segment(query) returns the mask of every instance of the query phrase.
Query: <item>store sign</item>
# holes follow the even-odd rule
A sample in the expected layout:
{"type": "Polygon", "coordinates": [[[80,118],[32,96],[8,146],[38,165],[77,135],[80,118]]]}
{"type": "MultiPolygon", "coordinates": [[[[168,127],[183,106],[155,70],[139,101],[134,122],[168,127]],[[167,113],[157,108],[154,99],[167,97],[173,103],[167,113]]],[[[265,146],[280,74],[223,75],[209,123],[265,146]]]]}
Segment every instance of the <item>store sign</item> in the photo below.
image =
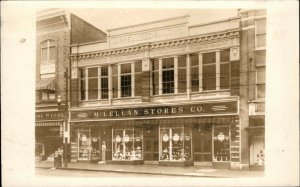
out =
{"type": "Polygon", "coordinates": [[[54,112],[36,112],[35,117],[36,121],[51,120],[63,120],[64,118],[64,113],[60,111],[56,111],[54,112]]]}
{"type": "Polygon", "coordinates": [[[105,119],[140,118],[144,118],[159,117],[192,116],[222,114],[237,114],[237,101],[231,101],[230,102],[210,103],[203,103],[183,105],[166,106],[148,107],[135,108],[113,109],[98,110],[76,111],[71,111],[71,120],[75,120],[98,119],[105,119]]]}

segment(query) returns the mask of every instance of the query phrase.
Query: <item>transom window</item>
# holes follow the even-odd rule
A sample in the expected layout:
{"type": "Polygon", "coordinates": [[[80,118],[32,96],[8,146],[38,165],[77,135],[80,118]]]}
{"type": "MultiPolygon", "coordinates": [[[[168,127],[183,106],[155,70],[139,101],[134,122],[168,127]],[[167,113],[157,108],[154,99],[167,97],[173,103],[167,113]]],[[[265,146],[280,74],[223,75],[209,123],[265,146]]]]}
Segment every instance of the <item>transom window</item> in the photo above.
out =
{"type": "Polygon", "coordinates": [[[41,61],[43,62],[47,62],[51,61],[56,60],[57,52],[56,45],[54,40],[47,40],[41,43],[41,61]]]}

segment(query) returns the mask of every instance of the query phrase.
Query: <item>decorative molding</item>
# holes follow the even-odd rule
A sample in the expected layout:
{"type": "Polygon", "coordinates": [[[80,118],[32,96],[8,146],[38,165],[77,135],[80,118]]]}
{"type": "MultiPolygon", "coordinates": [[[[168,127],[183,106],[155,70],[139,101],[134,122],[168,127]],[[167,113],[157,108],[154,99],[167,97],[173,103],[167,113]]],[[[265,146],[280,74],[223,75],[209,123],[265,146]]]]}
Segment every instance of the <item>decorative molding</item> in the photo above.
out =
{"type": "Polygon", "coordinates": [[[150,58],[163,56],[168,55],[174,55],[180,53],[186,53],[217,49],[224,48],[229,48],[235,46],[237,46],[233,49],[238,49],[239,43],[239,30],[233,30],[231,31],[223,32],[207,35],[195,36],[188,38],[182,38],[173,40],[151,43],[140,45],[132,46],[125,48],[112,49],[81,54],[76,53],[70,56],[72,67],[78,67],[98,65],[126,61],[130,61],[138,59],[150,58]]]}
{"type": "Polygon", "coordinates": [[[78,77],[78,68],[72,68],[71,71],[71,79],[77,79],[78,77]]]}
{"type": "Polygon", "coordinates": [[[143,59],[142,62],[142,71],[150,71],[150,59],[146,58],[148,59],[143,59]]]}
{"type": "Polygon", "coordinates": [[[230,61],[236,61],[240,60],[239,47],[234,47],[230,48],[230,61]]]}

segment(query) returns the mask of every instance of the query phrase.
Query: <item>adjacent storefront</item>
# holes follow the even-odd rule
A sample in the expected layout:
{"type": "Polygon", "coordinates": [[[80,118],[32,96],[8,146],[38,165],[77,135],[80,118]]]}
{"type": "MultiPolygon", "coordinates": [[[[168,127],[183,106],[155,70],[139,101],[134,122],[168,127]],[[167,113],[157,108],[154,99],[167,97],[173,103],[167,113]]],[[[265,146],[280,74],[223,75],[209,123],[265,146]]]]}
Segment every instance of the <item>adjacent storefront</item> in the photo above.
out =
{"type": "Polygon", "coordinates": [[[53,161],[54,152],[59,148],[63,146],[63,122],[64,116],[62,112],[36,112],[35,134],[36,139],[35,140],[35,157],[37,161],[49,160],[53,161]]]}
{"type": "Polygon", "coordinates": [[[200,165],[226,168],[230,168],[230,162],[235,160],[230,157],[235,154],[229,149],[237,141],[234,141],[238,116],[237,101],[228,101],[226,102],[185,104],[180,105],[147,107],[125,108],[97,110],[71,111],[71,157],[74,162],[81,161],[96,162],[107,161],[113,164],[135,164],[152,163],[165,166],[181,166],[200,165]],[[215,109],[222,106],[222,110],[215,109]]]}

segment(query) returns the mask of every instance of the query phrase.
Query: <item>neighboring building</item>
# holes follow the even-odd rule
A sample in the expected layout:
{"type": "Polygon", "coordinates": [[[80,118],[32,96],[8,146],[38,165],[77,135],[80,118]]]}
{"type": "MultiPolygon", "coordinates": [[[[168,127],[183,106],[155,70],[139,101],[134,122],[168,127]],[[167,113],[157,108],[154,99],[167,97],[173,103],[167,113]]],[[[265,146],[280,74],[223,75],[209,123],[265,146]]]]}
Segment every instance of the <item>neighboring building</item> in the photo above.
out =
{"type": "Polygon", "coordinates": [[[89,161],[93,162],[106,161],[115,164],[137,164],[148,163],[169,166],[187,166],[194,165],[211,166],[215,168],[247,169],[249,165],[249,156],[248,137],[244,129],[249,126],[248,119],[248,101],[247,74],[242,73],[246,67],[247,60],[240,61],[240,47],[241,43],[240,18],[236,17],[200,25],[189,25],[187,15],[153,22],[108,30],[107,41],[89,43],[71,46],[70,128],[71,148],[71,162],[89,161]]]}
{"type": "Polygon", "coordinates": [[[241,85],[248,85],[248,89],[243,92],[242,94],[248,95],[248,98],[242,97],[240,98],[246,98],[241,102],[248,103],[249,108],[243,112],[245,116],[243,119],[248,126],[245,127],[241,134],[245,133],[244,139],[245,145],[249,145],[249,152],[245,152],[244,156],[247,161],[248,158],[251,169],[263,169],[264,165],[265,135],[264,136],[265,128],[265,101],[266,67],[266,10],[240,10],[239,14],[241,18],[241,65],[242,63],[241,73],[247,73],[247,78],[241,81],[241,85]]]}
{"type": "Polygon", "coordinates": [[[67,92],[68,84],[68,73],[70,49],[70,45],[76,43],[87,42],[106,39],[106,34],[82,20],[76,16],[68,13],[61,9],[48,9],[37,12],[36,23],[36,105],[36,119],[35,128],[36,146],[35,155],[37,160],[44,160],[52,157],[54,152],[64,144],[63,136],[68,137],[67,131],[68,125],[67,113],[66,113],[68,96],[67,92]],[[59,96],[62,100],[62,103],[59,108],[56,100],[59,96]],[[64,127],[66,132],[64,134],[64,127]]]}

